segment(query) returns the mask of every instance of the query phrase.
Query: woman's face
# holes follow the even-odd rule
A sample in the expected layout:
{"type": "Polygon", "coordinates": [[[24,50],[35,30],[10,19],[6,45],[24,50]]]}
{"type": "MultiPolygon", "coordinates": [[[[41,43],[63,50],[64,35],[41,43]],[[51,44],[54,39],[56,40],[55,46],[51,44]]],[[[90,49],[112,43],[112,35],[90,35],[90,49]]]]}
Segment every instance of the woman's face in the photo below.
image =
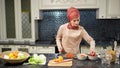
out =
{"type": "Polygon", "coordinates": [[[78,26],[80,21],[80,18],[75,18],[70,21],[70,22],[72,26],[78,26]]]}

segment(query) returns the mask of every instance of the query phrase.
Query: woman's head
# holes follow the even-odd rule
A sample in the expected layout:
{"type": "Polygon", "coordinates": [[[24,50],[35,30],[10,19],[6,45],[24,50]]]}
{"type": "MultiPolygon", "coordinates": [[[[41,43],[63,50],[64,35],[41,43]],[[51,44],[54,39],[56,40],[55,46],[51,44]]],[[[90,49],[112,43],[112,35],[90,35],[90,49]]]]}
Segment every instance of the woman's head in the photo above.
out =
{"type": "Polygon", "coordinates": [[[80,18],[80,14],[78,10],[79,9],[77,9],[73,7],[69,7],[71,8],[67,9],[67,18],[69,22],[73,19],[76,18],[80,18]]]}
{"type": "Polygon", "coordinates": [[[67,9],[67,15],[68,23],[69,21],[71,25],[74,26],[78,26],[78,25],[80,21],[80,14],[78,10],[79,9],[77,9],[73,7],[69,7],[71,8],[67,9]]]}

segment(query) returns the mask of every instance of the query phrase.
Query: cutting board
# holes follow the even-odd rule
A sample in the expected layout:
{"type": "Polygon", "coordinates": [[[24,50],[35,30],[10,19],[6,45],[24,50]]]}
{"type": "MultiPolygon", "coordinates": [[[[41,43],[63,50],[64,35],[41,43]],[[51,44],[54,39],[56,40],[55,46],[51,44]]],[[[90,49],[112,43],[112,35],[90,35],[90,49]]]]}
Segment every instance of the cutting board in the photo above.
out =
{"type": "Polygon", "coordinates": [[[66,60],[62,62],[55,62],[52,60],[51,60],[48,62],[48,66],[66,66],[71,67],[72,65],[72,60],[70,60],[66,61],[66,60]]]}

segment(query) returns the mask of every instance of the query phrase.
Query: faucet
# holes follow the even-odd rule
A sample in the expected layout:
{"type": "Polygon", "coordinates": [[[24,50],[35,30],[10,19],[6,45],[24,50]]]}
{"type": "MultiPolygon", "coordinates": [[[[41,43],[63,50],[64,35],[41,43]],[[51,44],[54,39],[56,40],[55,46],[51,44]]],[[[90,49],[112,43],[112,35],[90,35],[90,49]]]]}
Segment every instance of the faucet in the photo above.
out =
{"type": "Polygon", "coordinates": [[[114,50],[116,50],[117,46],[117,41],[115,39],[114,44],[114,50]]]}

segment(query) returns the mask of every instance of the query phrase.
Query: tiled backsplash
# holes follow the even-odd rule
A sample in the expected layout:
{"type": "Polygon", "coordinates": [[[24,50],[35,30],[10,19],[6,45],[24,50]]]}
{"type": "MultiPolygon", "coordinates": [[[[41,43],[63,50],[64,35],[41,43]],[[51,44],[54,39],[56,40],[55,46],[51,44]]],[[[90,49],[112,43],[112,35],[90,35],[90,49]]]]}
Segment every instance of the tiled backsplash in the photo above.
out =
{"type": "MultiPolygon", "coordinates": [[[[119,34],[120,36],[120,19],[96,19],[96,10],[94,9],[87,9],[85,10],[80,10],[80,14],[81,18],[80,16],[81,22],[80,20],[80,25],[84,26],[84,27],[91,36],[97,41],[109,41],[116,37],[117,35],[118,37],[118,41],[120,37],[119,34]]],[[[52,40],[56,40],[54,39],[58,29],[60,25],[67,22],[66,11],[67,10],[44,10],[43,13],[43,20],[41,20],[37,21],[39,22],[39,42],[45,42],[49,44],[52,41],[50,40],[54,41],[52,40]]]]}

